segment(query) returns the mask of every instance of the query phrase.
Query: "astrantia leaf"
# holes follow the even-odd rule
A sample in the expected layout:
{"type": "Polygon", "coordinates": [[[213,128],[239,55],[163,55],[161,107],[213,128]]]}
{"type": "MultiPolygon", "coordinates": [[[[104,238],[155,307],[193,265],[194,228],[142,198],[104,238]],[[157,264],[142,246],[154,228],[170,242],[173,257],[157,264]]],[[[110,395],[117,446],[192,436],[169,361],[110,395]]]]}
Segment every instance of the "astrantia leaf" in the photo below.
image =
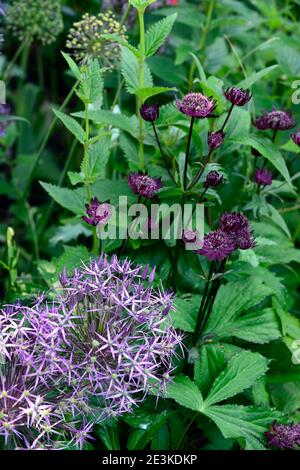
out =
{"type": "Polygon", "coordinates": [[[184,298],[176,297],[174,304],[175,310],[170,313],[175,328],[179,328],[187,332],[194,332],[195,327],[196,323],[197,314],[199,310],[201,300],[200,296],[194,295],[184,298]]]}
{"type": "Polygon", "coordinates": [[[84,144],[85,140],[85,134],[84,130],[76,120],[70,116],[67,115],[55,109],[53,110],[56,116],[62,121],[65,126],[77,139],[81,144],[84,144]]]}
{"type": "Polygon", "coordinates": [[[147,32],[145,36],[145,44],[146,56],[148,57],[154,54],[163,44],[169,35],[171,31],[177,16],[177,13],[170,15],[160,21],[155,23],[147,32]]]}
{"type": "Polygon", "coordinates": [[[205,407],[210,406],[232,397],[248,388],[255,383],[258,379],[264,375],[268,368],[267,361],[262,355],[248,351],[242,351],[230,360],[227,366],[214,382],[210,391],[204,402],[205,407]]]}
{"type": "Polygon", "coordinates": [[[179,375],[168,385],[167,390],[167,397],[174,399],[178,403],[183,406],[192,410],[200,412],[203,410],[203,400],[202,395],[196,384],[190,379],[186,376],[182,375],[179,375]]]}

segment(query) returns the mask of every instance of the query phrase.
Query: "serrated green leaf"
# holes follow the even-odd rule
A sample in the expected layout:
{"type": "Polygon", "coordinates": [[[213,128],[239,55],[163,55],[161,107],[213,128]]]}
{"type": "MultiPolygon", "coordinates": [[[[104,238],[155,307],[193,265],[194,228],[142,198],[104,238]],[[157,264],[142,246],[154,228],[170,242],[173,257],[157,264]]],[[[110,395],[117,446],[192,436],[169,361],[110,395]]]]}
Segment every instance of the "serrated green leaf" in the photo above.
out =
{"type": "Polygon", "coordinates": [[[156,53],[156,52],[162,45],[165,41],[169,35],[173,27],[175,21],[177,17],[177,13],[170,15],[163,19],[157,22],[152,26],[150,28],[147,32],[145,36],[145,52],[147,57],[148,57],[156,53]]]}
{"type": "Polygon", "coordinates": [[[227,366],[214,382],[210,391],[204,402],[204,406],[208,407],[232,397],[250,387],[260,378],[265,374],[268,368],[267,359],[259,354],[248,351],[243,351],[232,357],[227,366]]]}
{"type": "Polygon", "coordinates": [[[81,73],[79,68],[75,61],[74,61],[70,55],[62,51],[61,53],[68,64],[76,79],[79,80],[81,79],[81,73]]]}
{"type": "MultiPolygon", "coordinates": [[[[92,111],[88,114],[91,121],[108,125],[125,131],[129,133],[136,138],[137,132],[137,120],[136,116],[129,117],[119,113],[114,113],[110,111],[102,110],[98,111],[92,111]]],[[[83,118],[85,113],[79,112],[74,114],[75,117],[83,118]]]]}
{"type": "Polygon", "coordinates": [[[57,118],[61,120],[65,126],[77,139],[81,144],[85,144],[85,134],[84,130],[76,120],[70,116],[67,115],[57,110],[53,109],[53,111],[57,117],[57,118]]]}
{"type": "Polygon", "coordinates": [[[85,211],[86,191],[82,188],[73,190],[56,186],[49,183],[40,182],[41,185],[50,196],[60,205],[66,209],[71,211],[77,215],[84,215],[85,211]]]}
{"type": "MultiPolygon", "coordinates": [[[[136,90],[139,89],[139,62],[135,55],[129,50],[123,47],[121,54],[121,72],[124,78],[127,91],[132,94],[136,94],[136,90]]],[[[153,80],[152,75],[149,68],[145,62],[144,64],[144,68],[143,83],[145,88],[149,88],[153,87],[153,80]]]]}
{"type": "Polygon", "coordinates": [[[174,327],[182,329],[184,331],[192,333],[195,328],[197,315],[200,307],[201,297],[196,295],[185,298],[176,297],[174,304],[175,310],[170,313],[174,327]]]}
{"type": "Polygon", "coordinates": [[[248,89],[250,87],[255,83],[278,68],[278,64],[275,64],[259,71],[260,72],[255,72],[245,79],[238,83],[237,87],[242,88],[248,89]]]}
{"type": "Polygon", "coordinates": [[[150,87],[148,88],[139,88],[135,90],[135,93],[140,99],[143,102],[150,98],[159,94],[168,92],[172,91],[176,91],[176,88],[160,87],[150,87]]]}
{"type": "Polygon", "coordinates": [[[179,375],[168,385],[167,390],[167,397],[174,399],[178,403],[183,406],[192,410],[200,412],[203,410],[203,400],[202,395],[196,384],[190,379],[186,376],[182,375],[179,375]]]}

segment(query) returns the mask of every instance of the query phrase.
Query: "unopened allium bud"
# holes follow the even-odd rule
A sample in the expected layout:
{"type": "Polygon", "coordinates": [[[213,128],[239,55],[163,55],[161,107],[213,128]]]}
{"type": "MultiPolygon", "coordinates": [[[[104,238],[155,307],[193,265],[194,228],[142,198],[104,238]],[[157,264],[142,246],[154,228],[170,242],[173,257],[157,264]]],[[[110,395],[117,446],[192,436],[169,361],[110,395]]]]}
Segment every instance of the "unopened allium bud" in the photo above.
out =
{"type": "Polygon", "coordinates": [[[152,178],[146,174],[140,173],[131,173],[128,177],[128,183],[133,192],[138,195],[150,199],[156,194],[158,190],[162,188],[162,183],[160,178],[152,178]]]}
{"type": "Polygon", "coordinates": [[[104,36],[107,34],[114,34],[123,37],[127,29],[119,23],[112,12],[107,12],[96,15],[85,14],[81,21],[75,23],[69,32],[68,39],[66,43],[66,48],[71,49],[76,60],[80,62],[86,62],[89,58],[101,60],[102,65],[110,69],[114,68],[120,57],[120,45],[113,40],[104,36]]]}
{"type": "Polygon", "coordinates": [[[159,105],[156,103],[154,103],[150,105],[147,104],[143,104],[140,109],[140,112],[142,119],[148,122],[155,122],[159,117],[159,105]]]}
{"type": "Polygon", "coordinates": [[[224,94],[227,100],[231,102],[233,105],[238,106],[243,106],[248,103],[251,99],[252,98],[252,94],[248,91],[241,88],[241,89],[234,87],[227,89],[224,94]]]}
{"type": "Polygon", "coordinates": [[[259,168],[255,170],[255,174],[254,176],[255,182],[259,185],[263,186],[267,186],[272,184],[272,174],[268,169],[264,168],[260,169],[259,168]]]}
{"type": "Polygon", "coordinates": [[[211,116],[212,113],[216,107],[216,101],[212,97],[208,97],[200,93],[190,92],[181,99],[183,100],[176,100],[176,104],[179,111],[188,116],[191,117],[203,119],[211,116]]]}
{"type": "Polygon", "coordinates": [[[205,185],[206,188],[212,187],[216,187],[220,184],[221,184],[223,180],[223,176],[221,175],[216,171],[212,171],[210,172],[209,172],[206,178],[205,185]]]}
{"type": "Polygon", "coordinates": [[[48,45],[52,43],[63,30],[63,21],[61,9],[61,4],[59,0],[13,0],[7,14],[7,22],[8,28],[12,30],[15,36],[21,41],[26,41],[30,42],[36,40],[44,45],[48,45]]]}
{"type": "Polygon", "coordinates": [[[209,132],[208,135],[208,146],[215,149],[221,146],[223,142],[225,137],[225,133],[222,131],[220,130],[216,132],[209,132]]]}
{"type": "Polygon", "coordinates": [[[290,136],[292,140],[293,140],[296,145],[300,147],[300,131],[299,131],[295,133],[290,136]]]}

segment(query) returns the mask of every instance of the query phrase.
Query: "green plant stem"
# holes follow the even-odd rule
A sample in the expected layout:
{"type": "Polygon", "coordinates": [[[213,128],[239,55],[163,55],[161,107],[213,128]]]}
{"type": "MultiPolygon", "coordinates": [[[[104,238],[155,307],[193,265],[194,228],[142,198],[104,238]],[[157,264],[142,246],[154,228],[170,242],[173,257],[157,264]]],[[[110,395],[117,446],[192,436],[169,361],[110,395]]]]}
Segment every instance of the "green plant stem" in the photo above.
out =
{"type": "MultiPolygon", "coordinates": [[[[144,74],[145,52],[145,31],[144,14],[145,8],[139,8],[138,11],[140,30],[140,44],[139,51],[140,55],[139,60],[139,87],[141,90],[144,86],[144,74]]],[[[144,125],[143,120],[140,114],[139,110],[143,102],[141,98],[138,99],[138,106],[139,128],[139,151],[140,165],[142,170],[145,165],[144,152],[143,133],[144,125]]]]}
{"type": "Polygon", "coordinates": [[[190,128],[189,133],[187,147],[186,152],[184,169],[183,184],[183,189],[186,190],[187,188],[187,176],[189,157],[191,145],[194,120],[196,118],[192,117],[191,120],[190,128]]]}
{"type": "MultiPolygon", "coordinates": [[[[199,44],[199,48],[200,54],[204,47],[206,42],[207,35],[210,29],[213,12],[215,5],[215,0],[208,0],[208,7],[206,19],[206,23],[203,29],[199,44]]],[[[189,87],[191,88],[193,84],[195,71],[196,69],[196,65],[195,61],[193,61],[190,69],[189,76],[189,87]]]]}
{"type": "MultiPolygon", "coordinates": [[[[41,157],[43,153],[55,127],[58,121],[58,117],[55,116],[50,125],[45,135],[40,147],[39,151],[38,151],[35,163],[32,169],[26,186],[22,198],[23,203],[27,199],[29,192],[32,180],[37,167],[41,157]]],[[[77,81],[64,101],[59,109],[60,112],[63,112],[73,96],[76,89],[80,81],[77,81]]]]}
{"type": "Polygon", "coordinates": [[[20,56],[25,48],[30,45],[30,41],[26,40],[23,40],[14,55],[12,59],[8,64],[6,69],[3,75],[3,81],[5,81],[7,85],[11,77],[11,73],[14,66],[20,56]]]}
{"type": "Polygon", "coordinates": [[[192,181],[188,187],[189,191],[191,189],[197,184],[201,177],[204,172],[207,165],[208,164],[212,154],[213,148],[211,147],[207,156],[204,161],[203,166],[198,172],[195,176],[192,181]]]}
{"type": "Polygon", "coordinates": [[[156,127],[154,122],[152,122],[152,124],[156,140],[161,154],[162,158],[164,162],[165,167],[170,177],[175,184],[176,186],[177,184],[177,183],[168,165],[166,157],[164,153],[161,145],[156,127]]]}
{"type": "Polygon", "coordinates": [[[120,31],[126,22],[131,8],[131,4],[129,2],[120,21],[120,29],[119,27],[120,31]]]}
{"type": "Polygon", "coordinates": [[[215,261],[211,261],[210,267],[203,294],[198,314],[197,319],[194,335],[193,339],[194,345],[196,344],[199,338],[200,332],[201,327],[202,327],[204,308],[209,290],[211,280],[214,273],[215,267],[215,261]]]}
{"type": "Polygon", "coordinates": [[[89,141],[90,132],[89,127],[89,114],[88,103],[85,103],[85,133],[84,154],[84,160],[83,164],[84,172],[84,182],[87,192],[88,201],[90,202],[91,200],[91,191],[89,179],[89,163],[88,159],[89,141]]]}
{"type": "Polygon", "coordinates": [[[28,218],[28,220],[32,236],[32,238],[34,250],[36,262],[38,262],[40,257],[39,254],[39,247],[37,234],[36,227],[33,216],[32,214],[30,205],[27,202],[26,206],[28,218]]]}

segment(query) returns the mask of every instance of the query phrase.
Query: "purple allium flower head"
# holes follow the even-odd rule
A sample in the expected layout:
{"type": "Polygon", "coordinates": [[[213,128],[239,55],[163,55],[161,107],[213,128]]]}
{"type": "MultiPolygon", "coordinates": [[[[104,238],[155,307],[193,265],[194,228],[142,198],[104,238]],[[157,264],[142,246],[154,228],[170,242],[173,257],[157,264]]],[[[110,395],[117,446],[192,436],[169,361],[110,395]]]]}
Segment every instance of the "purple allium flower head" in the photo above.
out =
{"type": "Polygon", "coordinates": [[[171,361],[176,355],[177,345],[181,346],[181,336],[169,325],[168,314],[173,308],[173,297],[172,293],[154,289],[151,285],[154,275],[143,267],[134,265],[127,260],[120,262],[115,255],[109,260],[107,256],[104,256],[77,270],[76,275],[69,277],[68,283],[61,296],[61,312],[74,318],[74,327],[67,337],[67,341],[71,344],[74,358],[81,381],[86,381],[91,394],[101,405],[104,416],[116,416],[129,412],[137,405],[141,403],[153,387],[163,393],[167,384],[171,380],[170,376],[172,369],[171,361]],[[145,276],[149,280],[145,285],[145,276]]]}
{"type": "Polygon", "coordinates": [[[225,133],[222,131],[220,130],[216,132],[209,132],[208,135],[208,146],[215,149],[221,146],[223,142],[225,137],[225,133]]]}
{"type": "Polygon", "coordinates": [[[226,232],[231,239],[235,245],[235,249],[243,249],[243,250],[255,247],[255,242],[252,234],[250,225],[248,220],[246,216],[241,213],[235,212],[230,213],[225,213],[220,217],[219,226],[222,231],[226,232]]]}
{"type": "Polygon", "coordinates": [[[140,109],[140,112],[141,116],[145,121],[153,123],[154,122],[159,118],[159,105],[156,103],[152,103],[154,104],[143,104],[140,109]]]}
{"type": "Polygon", "coordinates": [[[259,169],[259,168],[255,170],[255,174],[254,176],[255,182],[259,185],[263,186],[267,186],[272,184],[272,174],[268,169],[264,168],[259,169]]]}
{"type": "Polygon", "coordinates": [[[293,140],[296,145],[300,147],[300,131],[297,132],[290,135],[292,136],[290,136],[292,140],[293,140]]]}
{"type": "Polygon", "coordinates": [[[269,432],[265,433],[265,435],[270,446],[280,449],[294,449],[300,447],[300,424],[286,424],[288,425],[282,424],[280,425],[275,421],[272,428],[269,432]]]}
{"type": "Polygon", "coordinates": [[[200,93],[191,92],[186,95],[180,100],[176,99],[176,104],[179,111],[190,117],[198,118],[203,119],[211,116],[212,113],[216,107],[216,101],[212,97],[208,97],[200,93]]]}
{"type": "Polygon", "coordinates": [[[134,173],[129,173],[128,179],[128,183],[133,192],[138,195],[150,199],[157,193],[157,191],[163,187],[162,183],[160,178],[152,178],[146,174],[140,173],[134,173]]]}
{"type": "Polygon", "coordinates": [[[212,187],[216,187],[220,184],[221,184],[223,180],[223,176],[221,175],[216,171],[212,171],[208,173],[206,178],[205,185],[206,188],[212,187]]]}
{"type": "Polygon", "coordinates": [[[83,216],[82,219],[90,225],[97,226],[98,224],[105,225],[111,216],[111,211],[110,204],[106,203],[100,203],[96,197],[92,199],[90,204],[86,204],[87,214],[87,216],[83,216]]]}
{"type": "Polygon", "coordinates": [[[226,258],[230,255],[235,251],[235,244],[231,237],[225,232],[221,230],[216,230],[205,235],[204,240],[203,247],[197,252],[200,254],[207,257],[212,261],[217,260],[221,261],[226,258]]]}
{"type": "Polygon", "coordinates": [[[251,99],[252,98],[252,94],[248,91],[243,89],[242,87],[241,89],[234,87],[227,89],[224,94],[227,100],[231,102],[233,105],[238,106],[243,106],[248,103],[251,99]]]}

